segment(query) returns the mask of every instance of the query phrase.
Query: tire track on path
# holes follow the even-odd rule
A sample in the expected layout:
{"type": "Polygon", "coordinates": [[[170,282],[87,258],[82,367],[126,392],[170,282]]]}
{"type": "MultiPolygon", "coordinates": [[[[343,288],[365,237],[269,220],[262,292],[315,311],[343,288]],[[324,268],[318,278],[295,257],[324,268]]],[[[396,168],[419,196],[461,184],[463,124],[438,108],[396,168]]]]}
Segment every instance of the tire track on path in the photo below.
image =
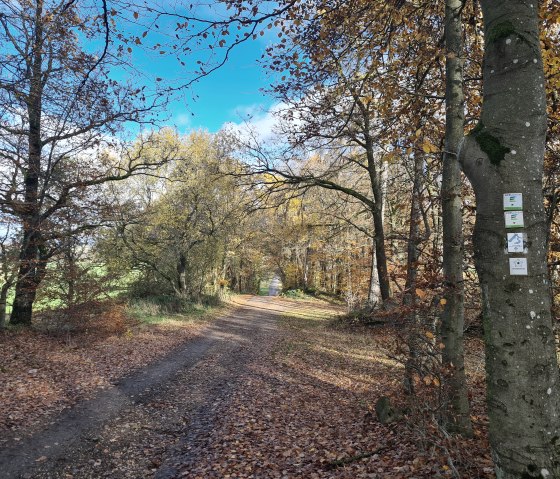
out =
{"type": "Polygon", "coordinates": [[[0,474],[4,479],[19,478],[136,478],[155,477],[161,479],[174,477],[175,465],[180,459],[180,452],[200,432],[211,427],[212,417],[216,415],[244,372],[246,364],[254,357],[266,351],[276,339],[278,318],[298,304],[270,297],[240,297],[237,309],[210,324],[199,337],[187,342],[162,359],[124,379],[111,388],[61,414],[49,427],[0,452],[0,474]]]}

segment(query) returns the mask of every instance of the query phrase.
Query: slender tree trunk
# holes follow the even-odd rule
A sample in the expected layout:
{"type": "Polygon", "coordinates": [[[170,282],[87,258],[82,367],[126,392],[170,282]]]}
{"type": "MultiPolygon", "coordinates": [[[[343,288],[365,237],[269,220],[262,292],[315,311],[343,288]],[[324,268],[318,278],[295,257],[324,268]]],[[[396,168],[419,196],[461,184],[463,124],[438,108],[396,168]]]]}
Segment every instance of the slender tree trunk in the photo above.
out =
{"type": "Polygon", "coordinates": [[[419,339],[419,335],[423,327],[420,316],[415,308],[417,300],[416,290],[417,288],[417,264],[419,257],[419,245],[421,241],[420,231],[421,211],[421,195],[423,183],[423,174],[424,158],[420,153],[416,153],[414,161],[413,184],[411,199],[411,207],[409,223],[409,236],[407,246],[407,269],[404,298],[402,303],[413,308],[410,317],[411,324],[409,329],[407,339],[408,355],[405,367],[404,390],[409,394],[414,394],[414,382],[413,377],[415,372],[419,374],[419,359],[422,353],[422,343],[419,339]]]}
{"type": "Polygon", "coordinates": [[[373,307],[380,302],[381,295],[377,265],[375,247],[372,247],[371,256],[371,263],[369,284],[368,293],[368,304],[373,307]]]}
{"type": "Polygon", "coordinates": [[[560,394],[558,365],[551,310],[551,292],[547,267],[546,222],[543,204],[542,181],[546,131],[546,110],[545,85],[538,30],[538,2],[481,0],[485,28],[484,81],[484,101],[480,124],[465,139],[460,154],[464,169],[474,188],[477,202],[477,215],[474,235],[475,261],[481,285],[485,334],[489,425],[490,441],[498,479],[560,478],[560,394]],[[526,235],[527,253],[508,255],[502,196],[507,193],[523,193],[524,228],[510,230],[526,235]],[[526,259],[528,270],[511,270],[511,258],[526,259]]]}
{"type": "Polygon", "coordinates": [[[445,303],[441,319],[441,340],[443,345],[442,358],[446,406],[443,411],[443,424],[446,429],[468,436],[472,435],[472,429],[464,362],[464,342],[463,338],[464,322],[463,242],[462,223],[462,196],[461,169],[457,155],[459,145],[464,135],[463,53],[461,10],[463,6],[462,0],[446,0],[445,23],[446,57],[446,124],[441,193],[442,203],[443,250],[444,295],[445,303]]]}
{"type": "Polygon", "coordinates": [[[421,209],[421,197],[423,182],[423,173],[424,159],[421,154],[416,153],[414,161],[413,184],[411,199],[411,206],[409,228],[409,236],[407,244],[407,269],[405,287],[405,292],[403,300],[405,305],[413,305],[416,297],[417,275],[417,264],[419,257],[419,245],[421,241],[420,230],[420,224],[422,212],[421,209]]]}
{"type": "Polygon", "coordinates": [[[12,284],[8,282],[4,283],[0,289],[0,329],[4,329],[6,325],[7,296],[10,288],[12,284]]]}
{"type": "MultiPolygon", "coordinates": [[[[388,273],[386,249],[385,244],[384,224],[383,217],[383,202],[384,200],[380,191],[376,195],[376,198],[373,213],[373,218],[375,238],[375,254],[377,266],[378,279],[380,288],[381,298],[384,301],[390,300],[391,292],[388,273]]],[[[380,190],[380,188],[375,189],[380,190]]]]}
{"type": "Polygon", "coordinates": [[[33,58],[31,62],[31,70],[30,91],[27,100],[27,107],[29,119],[28,146],[28,155],[24,181],[25,213],[21,216],[23,233],[22,244],[20,254],[20,263],[10,323],[30,325],[32,320],[32,311],[37,289],[39,285],[37,271],[39,258],[41,221],[39,213],[39,178],[41,166],[42,143],[41,138],[42,99],[43,91],[42,70],[43,40],[43,30],[42,26],[43,4],[42,0],[37,0],[35,12],[35,29],[33,41],[33,58]]]}
{"type": "Polygon", "coordinates": [[[305,247],[303,265],[303,287],[306,292],[309,288],[309,263],[310,249],[309,240],[308,240],[305,247]]]}
{"type": "Polygon", "coordinates": [[[237,282],[236,280],[237,286],[237,292],[240,293],[242,292],[242,276],[243,264],[243,260],[241,259],[240,261],[239,268],[237,272],[237,282]]]}
{"type": "Polygon", "coordinates": [[[187,294],[187,290],[188,286],[187,281],[187,261],[186,256],[182,253],[180,253],[178,262],[176,267],[178,276],[177,278],[178,284],[178,288],[181,296],[186,298],[187,294]]]}
{"type": "Polygon", "coordinates": [[[67,259],[67,272],[68,276],[66,279],[68,287],[66,305],[69,307],[73,306],[76,303],[77,299],[76,283],[78,275],[78,271],[77,258],[75,254],[74,247],[73,245],[69,245],[66,253],[67,259]]]}
{"type": "MultiPolygon", "coordinates": [[[[391,295],[390,285],[388,273],[384,228],[384,200],[383,189],[381,183],[381,176],[377,170],[375,162],[373,142],[370,136],[366,134],[366,150],[368,171],[374,202],[372,211],[374,231],[375,251],[375,255],[377,263],[377,270],[382,302],[390,299],[391,295]]],[[[369,117],[364,113],[365,131],[369,131],[369,117]]]]}

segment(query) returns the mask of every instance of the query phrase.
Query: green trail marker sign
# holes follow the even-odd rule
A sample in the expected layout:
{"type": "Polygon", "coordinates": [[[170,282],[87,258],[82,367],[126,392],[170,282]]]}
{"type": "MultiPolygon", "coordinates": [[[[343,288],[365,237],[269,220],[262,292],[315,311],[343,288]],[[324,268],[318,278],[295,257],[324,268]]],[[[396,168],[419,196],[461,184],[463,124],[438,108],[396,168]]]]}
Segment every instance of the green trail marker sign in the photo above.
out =
{"type": "Polygon", "coordinates": [[[503,214],[505,214],[505,225],[507,229],[514,228],[522,228],[524,225],[523,211],[507,211],[503,214]]]}
{"type": "Polygon", "coordinates": [[[505,211],[521,211],[523,207],[522,193],[507,193],[503,195],[503,206],[505,211]]]}

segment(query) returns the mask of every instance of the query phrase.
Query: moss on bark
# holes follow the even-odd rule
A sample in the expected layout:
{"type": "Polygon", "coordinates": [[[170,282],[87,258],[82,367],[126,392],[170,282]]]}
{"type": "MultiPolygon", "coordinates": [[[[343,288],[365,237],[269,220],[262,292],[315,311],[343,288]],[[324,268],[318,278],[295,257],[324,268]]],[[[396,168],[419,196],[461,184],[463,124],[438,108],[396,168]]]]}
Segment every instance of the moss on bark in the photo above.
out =
{"type": "Polygon", "coordinates": [[[510,153],[511,152],[510,148],[503,146],[498,138],[494,136],[486,130],[484,125],[481,120],[474,129],[469,134],[474,137],[480,148],[488,157],[491,163],[497,166],[505,159],[505,154],[510,153]]]}
{"type": "Polygon", "coordinates": [[[499,23],[494,26],[488,31],[487,36],[487,44],[491,44],[496,42],[507,37],[516,33],[515,29],[513,25],[510,21],[505,21],[500,23],[499,23]]]}

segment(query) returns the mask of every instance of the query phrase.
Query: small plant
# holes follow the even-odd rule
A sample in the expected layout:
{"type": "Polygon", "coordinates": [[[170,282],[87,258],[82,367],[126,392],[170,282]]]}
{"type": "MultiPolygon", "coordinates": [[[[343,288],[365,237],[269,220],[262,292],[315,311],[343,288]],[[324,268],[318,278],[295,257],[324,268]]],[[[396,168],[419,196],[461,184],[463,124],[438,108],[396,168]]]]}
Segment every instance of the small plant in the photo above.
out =
{"type": "Polygon", "coordinates": [[[288,290],[280,294],[283,298],[284,297],[292,299],[307,299],[310,297],[301,289],[291,289],[293,290],[288,290]]]}

